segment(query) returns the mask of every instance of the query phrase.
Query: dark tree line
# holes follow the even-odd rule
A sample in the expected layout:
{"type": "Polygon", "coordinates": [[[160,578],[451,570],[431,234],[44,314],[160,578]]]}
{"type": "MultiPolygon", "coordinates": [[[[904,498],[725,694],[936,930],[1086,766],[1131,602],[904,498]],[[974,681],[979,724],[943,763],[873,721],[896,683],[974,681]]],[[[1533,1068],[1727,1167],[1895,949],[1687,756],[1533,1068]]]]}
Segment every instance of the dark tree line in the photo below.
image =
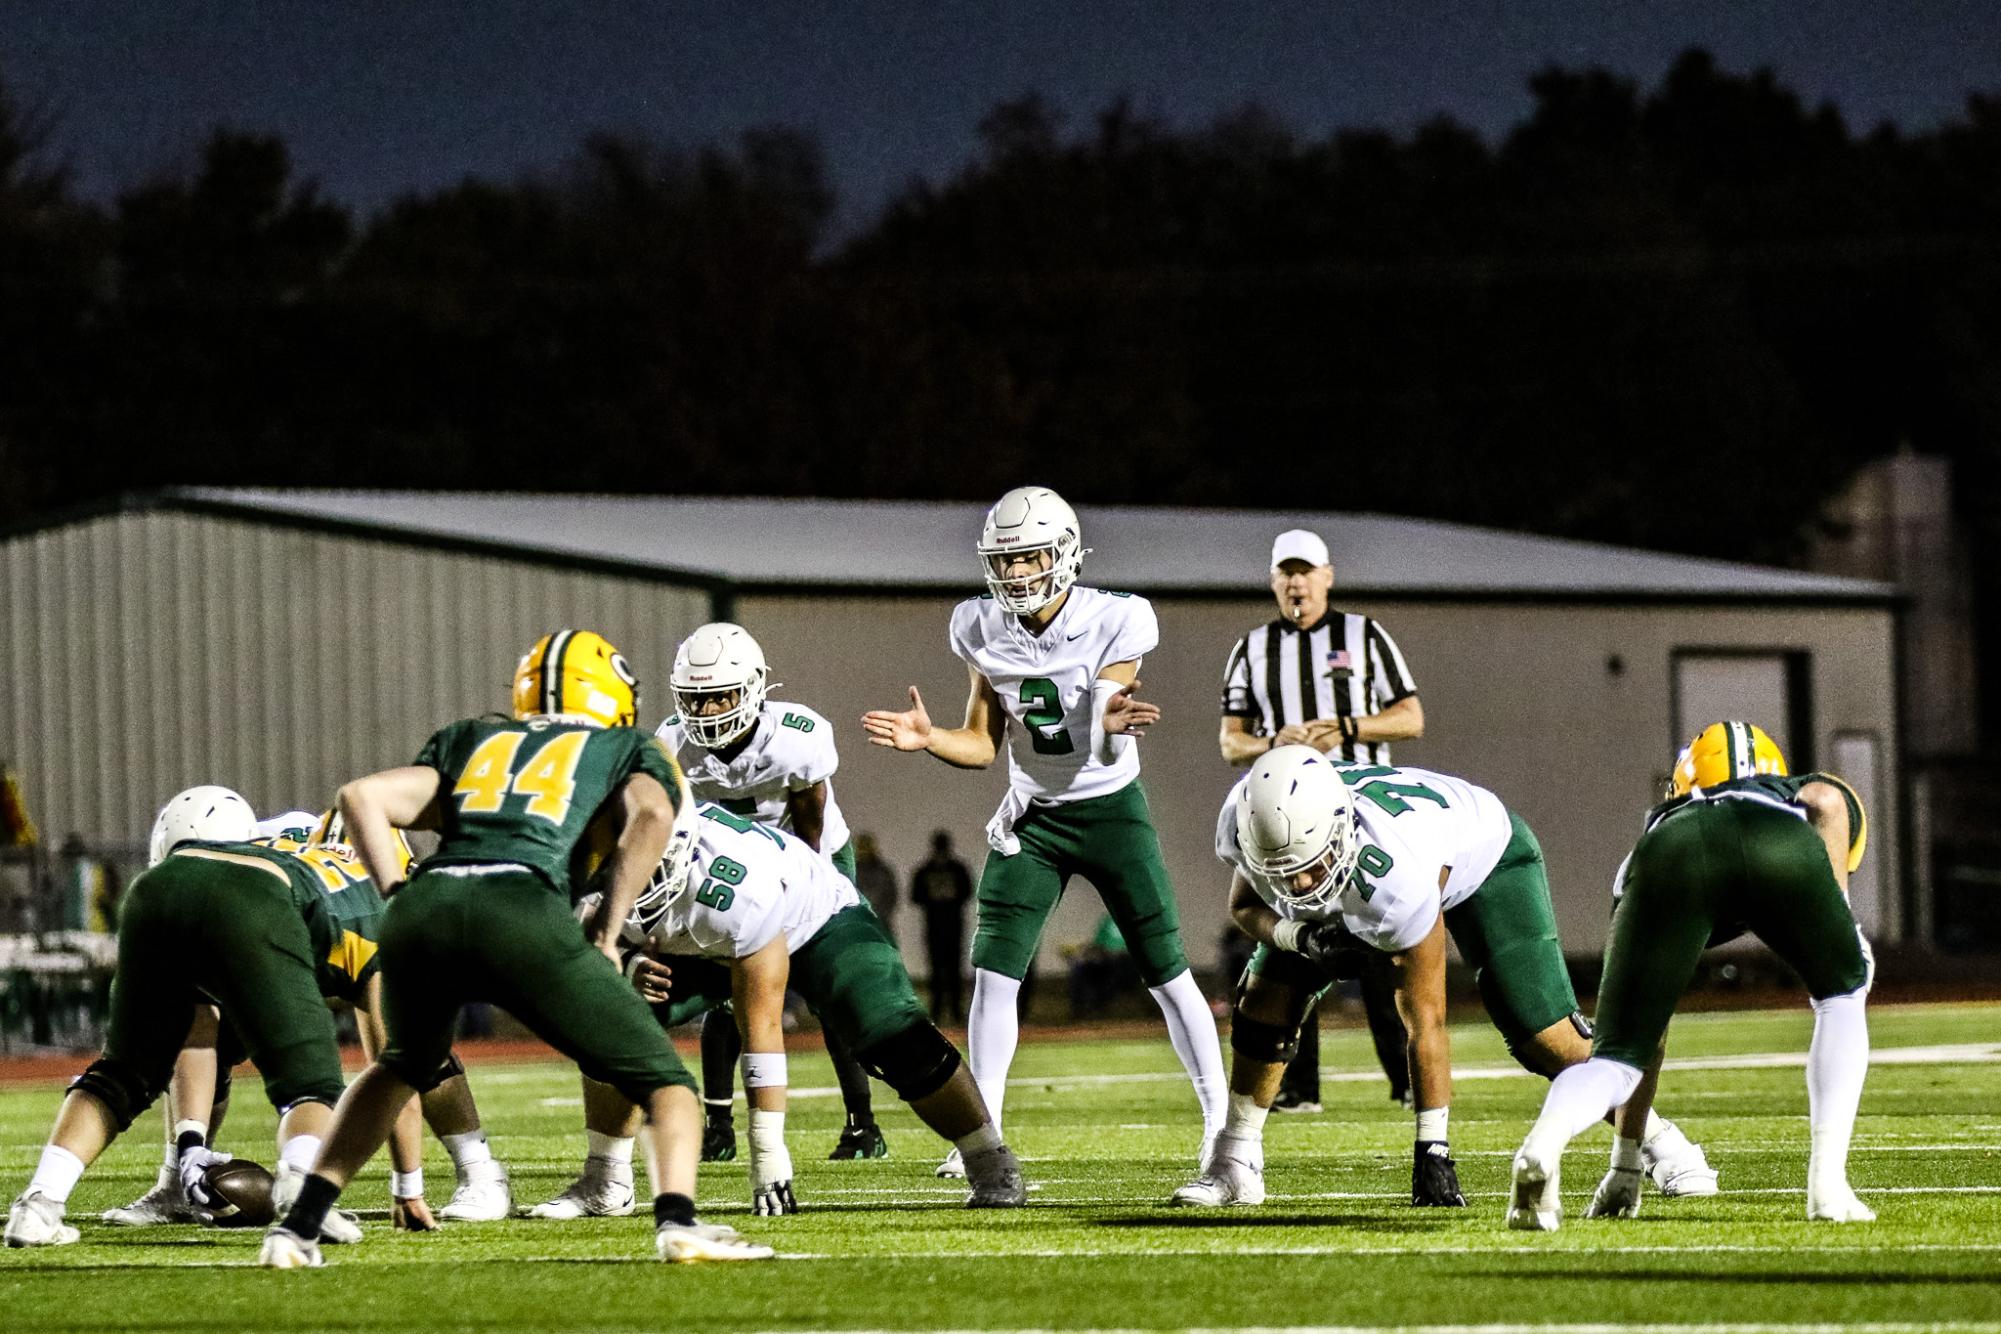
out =
{"type": "Polygon", "coordinates": [[[1445,119],[1403,137],[1362,130],[1309,139],[1253,106],[1192,131],[1152,122],[1121,103],[1073,127],[1032,96],[991,111],[978,156],[947,182],[912,185],[860,234],[835,242],[834,191],[812,140],[781,128],[690,150],[596,136],[559,170],[513,182],[468,181],[361,218],[296,177],[281,141],[219,130],[194,168],[134,187],[107,208],[74,196],[47,123],[0,96],[0,518],[162,483],[357,485],[982,498],[1034,478],[1088,501],[1310,506],[1410,513],[1731,557],[1787,560],[1854,469],[1905,441],[1958,459],[1975,531],[1995,551],[2001,516],[2001,99],[1970,97],[1962,118],[1932,133],[1853,132],[1832,108],[1809,108],[1767,72],[1733,75],[1692,51],[1652,90],[1599,71],[1548,70],[1533,81],[1534,112],[1496,145],[1445,119]]]}

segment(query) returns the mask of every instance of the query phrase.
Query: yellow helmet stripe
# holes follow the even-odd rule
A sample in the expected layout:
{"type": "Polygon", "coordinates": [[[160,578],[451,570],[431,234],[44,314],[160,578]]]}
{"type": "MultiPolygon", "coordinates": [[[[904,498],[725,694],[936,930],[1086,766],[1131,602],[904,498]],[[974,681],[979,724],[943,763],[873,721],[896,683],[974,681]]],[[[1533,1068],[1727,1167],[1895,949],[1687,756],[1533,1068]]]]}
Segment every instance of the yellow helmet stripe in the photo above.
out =
{"type": "Polygon", "coordinates": [[[562,712],[562,665],[575,632],[564,628],[553,635],[544,653],[542,665],[541,712],[545,714],[557,714],[562,712]]]}

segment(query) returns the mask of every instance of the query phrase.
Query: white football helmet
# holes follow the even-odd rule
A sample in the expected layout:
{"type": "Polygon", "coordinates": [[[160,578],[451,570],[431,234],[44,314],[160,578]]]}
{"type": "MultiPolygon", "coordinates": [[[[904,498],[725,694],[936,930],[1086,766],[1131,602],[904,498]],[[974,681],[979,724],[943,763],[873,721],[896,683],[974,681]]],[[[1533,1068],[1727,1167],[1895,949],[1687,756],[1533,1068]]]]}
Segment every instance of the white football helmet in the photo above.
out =
{"type": "Polygon", "coordinates": [[[628,925],[649,936],[657,922],[687,888],[700,824],[700,815],[690,787],[683,783],[672,832],[660,862],[646,886],[635,901],[627,919],[628,925]]]}
{"type": "Polygon", "coordinates": [[[761,647],[743,627],[727,622],[702,625],[679,645],[669,681],[679,718],[689,737],[702,747],[713,750],[725,747],[749,731],[756,721],[768,691],[768,667],[761,647]],[[715,711],[712,706],[720,698],[724,708],[715,711]]]}
{"type": "Polygon", "coordinates": [[[1299,908],[1319,908],[1336,901],[1353,873],[1360,851],[1351,792],[1327,757],[1311,746],[1289,745],[1274,748],[1256,760],[1237,798],[1236,823],[1239,847],[1258,887],[1299,908]],[[1306,873],[1313,879],[1299,883],[1306,873]]]}
{"type": "Polygon", "coordinates": [[[988,587],[999,606],[1010,612],[1025,614],[1039,611],[1063,595],[1080,576],[1084,554],[1077,517],[1072,507],[1053,491],[1043,487],[1021,487],[1009,491],[987,512],[978,546],[988,587]],[[1048,568],[1010,576],[1004,573],[1008,560],[1021,552],[1048,551],[1048,568]]]}
{"type": "Polygon", "coordinates": [[[204,785],[185,790],[172,797],[159,812],[150,834],[148,866],[158,865],[179,843],[190,841],[242,842],[251,839],[257,822],[254,811],[240,795],[224,786],[204,785]]]}

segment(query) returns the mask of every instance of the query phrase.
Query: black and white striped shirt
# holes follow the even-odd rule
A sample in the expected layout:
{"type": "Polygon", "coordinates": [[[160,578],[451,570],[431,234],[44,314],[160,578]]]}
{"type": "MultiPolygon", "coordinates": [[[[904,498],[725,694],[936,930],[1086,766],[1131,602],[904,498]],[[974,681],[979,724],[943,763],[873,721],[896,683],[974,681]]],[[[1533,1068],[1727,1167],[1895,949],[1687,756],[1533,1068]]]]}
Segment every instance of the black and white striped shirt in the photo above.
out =
{"type": "MultiPolygon", "coordinates": [[[[1255,735],[1273,735],[1284,726],[1324,719],[1375,714],[1418,691],[1400,652],[1384,628],[1368,616],[1331,610],[1307,630],[1276,620],[1252,630],[1234,645],[1227,662],[1221,705],[1222,714],[1250,719],[1255,735]]],[[[1390,763],[1388,742],[1343,742],[1341,759],[1371,763],[1390,763]]]]}

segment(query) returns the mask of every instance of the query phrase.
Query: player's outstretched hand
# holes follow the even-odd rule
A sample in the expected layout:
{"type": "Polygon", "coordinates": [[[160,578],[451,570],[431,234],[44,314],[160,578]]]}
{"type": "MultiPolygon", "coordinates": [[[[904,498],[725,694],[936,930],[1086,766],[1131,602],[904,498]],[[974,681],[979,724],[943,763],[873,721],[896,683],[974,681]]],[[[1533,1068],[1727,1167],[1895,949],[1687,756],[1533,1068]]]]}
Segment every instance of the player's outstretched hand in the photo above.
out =
{"type": "Polygon", "coordinates": [[[1136,679],[1129,685],[1112,695],[1106,703],[1103,719],[1103,731],[1109,735],[1128,735],[1136,738],[1144,735],[1145,729],[1160,720],[1161,712],[1157,705],[1134,697],[1142,683],[1136,679]]]}
{"type": "Polygon", "coordinates": [[[927,750],[931,735],[931,721],[917,688],[913,685],[909,691],[912,707],[905,711],[872,711],[864,715],[862,720],[871,743],[901,751],[927,750]]]}
{"type": "Polygon", "coordinates": [[[438,1230],[439,1225],[422,1196],[411,1199],[392,1199],[391,1221],[397,1230],[420,1231],[438,1230]]]}
{"type": "Polygon", "coordinates": [[[629,972],[634,986],[642,998],[651,1004],[665,1003],[671,999],[671,967],[660,960],[646,955],[638,955],[629,966],[629,972]]]}

